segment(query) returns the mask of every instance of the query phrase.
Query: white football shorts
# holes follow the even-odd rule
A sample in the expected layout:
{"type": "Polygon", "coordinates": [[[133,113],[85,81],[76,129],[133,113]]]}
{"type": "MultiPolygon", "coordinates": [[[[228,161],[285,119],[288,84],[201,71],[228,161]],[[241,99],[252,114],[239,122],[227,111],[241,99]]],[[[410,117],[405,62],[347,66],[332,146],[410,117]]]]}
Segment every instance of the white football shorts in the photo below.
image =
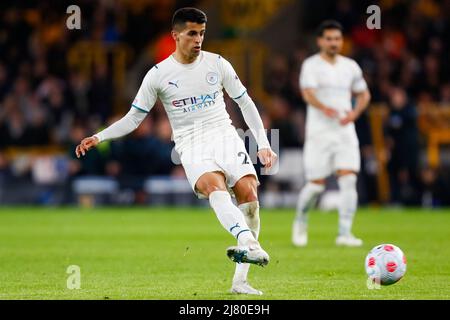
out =
{"type": "Polygon", "coordinates": [[[239,179],[248,175],[254,175],[259,185],[258,177],[251,160],[246,150],[244,143],[235,130],[233,134],[229,134],[218,137],[213,137],[207,142],[196,144],[184,149],[180,156],[181,162],[186,174],[188,180],[194,192],[200,199],[208,198],[199,192],[195,187],[198,180],[202,175],[208,172],[221,172],[225,175],[227,187],[231,195],[234,195],[232,189],[239,179]]]}
{"type": "Polygon", "coordinates": [[[338,170],[351,170],[356,172],[360,172],[360,157],[359,144],[357,139],[339,139],[338,137],[320,136],[306,139],[303,151],[303,156],[305,175],[306,180],[308,181],[326,178],[338,170]]]}

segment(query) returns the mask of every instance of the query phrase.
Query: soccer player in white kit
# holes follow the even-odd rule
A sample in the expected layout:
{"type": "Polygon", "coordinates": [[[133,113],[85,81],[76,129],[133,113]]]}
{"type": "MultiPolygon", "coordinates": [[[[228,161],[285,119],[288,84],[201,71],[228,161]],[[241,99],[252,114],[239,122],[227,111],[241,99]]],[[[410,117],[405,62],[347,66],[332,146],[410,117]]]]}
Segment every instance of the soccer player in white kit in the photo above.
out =
{"type": "Polygon", "coordinates": [[[201,198],[208,198],[211,206],[223,227],[238,240],[238,245],[227,248],[228,258],[237,263],[232,285],[231,292],[245,294],[263,294],[248,284],[247,279],[250,263],[265,266],[269,261],[269,256],[261,247],[257,240],[260,228],[259,207],[257,192],[258,178],[242,140],[237,133],[225,108],[223,89],[238,103],[245,121],[254,135],[259,147],[258,156],[267,169],[271,168],[278,157],[271,149],[261,119],[254,103],[249,96],[230,63],[219,55],[200,50],[206,29],[207,16],[201,11],[195,8],[181,8],[175,12],[172,21],[172,36],[176,44],[176,51],[170,56],[150,69],[144,78],[129,112],[121,119],[104,130],[91,137],[84,138],[76,148],[76,153],[79,157],[102,141],[121,137],[136,129],[153,107],[157,98],[161,100],[171,124],[175,145],[188,179],[195,193],[201,198]],[[233,203],[230,193],[235,195],[238,206],[233,203]]]}
{"type": "Polygon", "coordinates": [[[339,54],[343,44],[342,26],[336,21],[326,20],[319,26],[317,42],[320,52],[306,59],[302,65],[300,75],[300,86],[302,95],[307,104],[307,112],[305,142],[304,147],[304,167],[307,183],[300,192],[292,232],[292,243],[297,246],[305,246],[307,242],[307,225],[308,219],[307,212],[314,204],[319,194],[325,190],[325,180],[330,174],[336,173],[340,192],[340,197],[338,210],[339,214],[337,245],[352,246],[362,246],[362,240],[355,237],[351,231],[358,200],[356,188],[357,176],[360,169],[360,162],[359,143],[355,129],[354,122],[363,112],[367,107],[370,100],[370,94],[360,68],[355,61],[339,54]],[[352,109],[352,93],[356,98],[355,105],[352,109]]]}

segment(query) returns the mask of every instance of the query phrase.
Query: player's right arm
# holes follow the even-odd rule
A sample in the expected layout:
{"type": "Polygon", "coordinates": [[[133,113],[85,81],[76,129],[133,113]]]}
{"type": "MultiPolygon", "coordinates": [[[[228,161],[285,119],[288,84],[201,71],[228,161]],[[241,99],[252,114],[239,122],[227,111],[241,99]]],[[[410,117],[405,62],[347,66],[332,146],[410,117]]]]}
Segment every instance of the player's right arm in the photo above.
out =
{"type": "Polygon", "coordinates": [[[122,118],[108,127],[102,131],[90,137],[84,138],[76,148],[75,153],[78,158],[82,155],[84,156],[87,151],[96,146],[101,142],[105,140],[115,139],[126,135],[130,133],[135,130],[146,117],[147,113],[136,109],[133,106],[128,113],[122,118]]]}
{"type": "Polygon", "coordinates": [[[315,92],[318,87],[317,75],[315,74],[314,69],[310,62],[311,61],[305,61],[302,66],[299,82],[303,99],[310,105],[322,111],[327,117],[334,118],[338,117],[338,112],[334,109],[327,106],[320,102],[317,98],[315,92]]]}
{"type": "Polygon", "coordinates": [[[96,146],[103,141],[122,137],[130,133],[136,129],[144,119],[154,105],[157,98],[157,68],[153,67],[146,75],[143,81],[128,113],[122,118],[100,132],[90,137],[84,138],[76,148],[75,151],[77,157],[83,156],[92,148],[96,146]]]}
{"type": "Polygon", "coordinates": [[[304,100],[310,105],[317,108],[323,112],[326,116],[331,118],[335,118],[338,116],[338,112],[335,109],[328,107],[322,103],[318,100],[315,94],[315,89],[311,88],[304,88],[306,89],[301,89],[301,92],[304,100]]]}

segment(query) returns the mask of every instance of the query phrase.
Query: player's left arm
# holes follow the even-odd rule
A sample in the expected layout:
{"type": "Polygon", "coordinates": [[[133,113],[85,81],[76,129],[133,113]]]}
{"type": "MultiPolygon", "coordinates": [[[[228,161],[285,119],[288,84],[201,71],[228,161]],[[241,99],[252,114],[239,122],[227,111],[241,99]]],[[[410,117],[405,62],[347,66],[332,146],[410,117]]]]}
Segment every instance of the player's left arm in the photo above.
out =
{"type": "Polygon", "coordinates": [[[352,111],[349,112],[345,117],[340,120],[341,125],[345,125],[351,122],[352,122],[356,121],[367,108],[369,104],[371,97],[370,93],[368,89],[365,90],[361,92],[354,93],[356,101],[355,106],[352,111]]]}
{"type": "Polygon", "coordinates": [[[249,128],[252,132],[257,142],[259,148],[258,155],[261,161],[265,168],[270,169],[274,164],[277,158],[276,153],[272,150],[269,142],[267,138],[263,123],[255,104],[249,95],[245,92],[243,96],[235,100],[238,104],[243,115],[244,120],[249,128]]]}
{"type": "Polygon", "coordinates": [[[277,158],[276,153],[272,150],[269,142],[267,138],[263,123],[255,104],[247,92],[246,89],[241,82],[234,69],[228,61],[222,58],[219,61],[221,67],[223,86],[231,98],[238,104],[243,115],[244,120],[254,136],[259,148],[258,156],[266,169],[270,169],[274,164],[277,158]]]}
{"type": "Polygon", "coordinates": [[[351,90],[355,97],[356,102],[354,107],[352,111],[348,112],[346,116],[340,120],[341,125],[347,125],[348,123],[356,121],[367,108],[369,104],[371,97],[366,81],[364,79],[361,68],[354,62],[354,74],[355,74],[351,90]]]}

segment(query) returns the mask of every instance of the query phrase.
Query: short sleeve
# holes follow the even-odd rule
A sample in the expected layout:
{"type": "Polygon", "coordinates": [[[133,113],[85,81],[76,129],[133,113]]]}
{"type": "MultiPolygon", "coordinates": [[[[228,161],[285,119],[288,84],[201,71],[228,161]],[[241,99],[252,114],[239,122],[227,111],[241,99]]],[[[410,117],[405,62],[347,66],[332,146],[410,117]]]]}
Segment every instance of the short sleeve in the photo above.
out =
{"type": "Polygon", "coordinates": [[[354,63],[354,75],[352,83],[352,92],[356,92],[356,93],[364,91],[367,89],[367,84],[365,80],[364,79],[362,71],[358,64],[355,61],[354,63]]]}
{"type": "Polygon", "coordinates": [[[317,88],[318,86],[318,82],[313,67],[310,62],[306,61],[304,61],[301,68],[299,79],[299,85],[301,89],[313,88],[317,88]]]}
{"type": "Polygon", "coordinates": [[[153,107],[156,101],[158,89],[157,88],[157,66],[155,66],[149,70],[144,78],[132,104],[132,107],[144,112],[148,113],[153,107]]]}
{"type": "Polygon", "coordinates": [[[219,66],[221,67],[222,77],[222,84],[229,96],[234,99],[237,99],[241,97],[245,94],[246,90],[245,86],[241,82],[234,69],[230,63],[224,58],[219,56],[219,66]]]}

